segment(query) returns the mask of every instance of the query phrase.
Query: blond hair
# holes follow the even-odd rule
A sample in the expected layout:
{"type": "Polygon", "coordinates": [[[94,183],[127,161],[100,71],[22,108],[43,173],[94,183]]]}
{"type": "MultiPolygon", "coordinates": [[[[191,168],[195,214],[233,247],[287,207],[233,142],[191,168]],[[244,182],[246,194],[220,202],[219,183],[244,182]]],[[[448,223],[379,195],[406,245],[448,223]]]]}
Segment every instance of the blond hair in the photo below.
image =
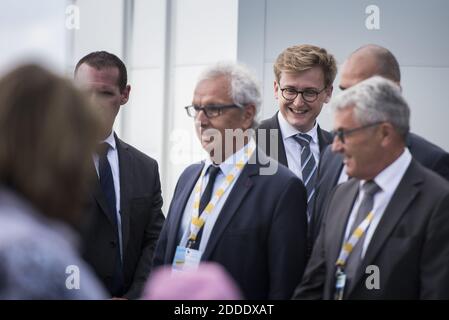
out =
{"type": "Polygon", "coordinates": [[[293,72],[297,73],[311,68],[317,66],[321,67],[324,75],[325,85],[327,87],[332,85],[336,75],[337,71],[336,61],[334,57],[326,51],[326,49],[311,45],[303,44],[305,45],[297,45],[289,47],[282,52],[277,58],[274,65],[274,72],[277,83],[279,82],[281,73],[282,71],[293,72]]]}

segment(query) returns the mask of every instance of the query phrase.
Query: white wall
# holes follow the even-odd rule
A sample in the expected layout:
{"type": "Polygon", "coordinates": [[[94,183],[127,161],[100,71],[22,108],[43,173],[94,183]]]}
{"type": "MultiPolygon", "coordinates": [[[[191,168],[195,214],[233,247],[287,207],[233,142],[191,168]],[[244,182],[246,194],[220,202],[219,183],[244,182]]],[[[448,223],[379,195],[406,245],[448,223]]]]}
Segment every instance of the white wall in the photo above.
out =
{"type": "MultiPolygon", "coordinates": [[[[449,61],[449,42],[446,37],[449,27],[449,2],[444,0],[430,0],[426,1],[414,0],[405,1],[377,0],[347,0],[343,1],[325,0],[306,1],[302,0],[240,0],[239,5],[239,16],[238,59],[250,65],[257,70],[263,81],[264,98],[263,113],[264,118],[271,116],[277,109],[272,89],[274,78],[272,66],[278,54],[287,47],[295,44],[308,43],[324,47],[334,54],[340,66],[352,51],[365,44],[374,43],[387,47],[395,54],[401,66],[404,94],[411,108],[411,126],[412,130],[449,151],[449,128],[446,123],[449,118],[448,98],[449,92],[449,61]],[[365,12],[366,7],[373,4],[378,5],[380,12],[380,30],[368,30],[365,25],[365,21],[368,16],[365,12]]],[[[324,108],[319,121],[323,128],[332,129],[330,112],[324,108]]],[[[334,93],[338,93],[339,74],[334,84],[334,93]]]]}
{"type": "Polygon", "coordinates": [[[2,9],[0,12],[0,75],[15,67],[17,64],[27,62],[35,62],[43,64],[57,72],[64,73],[67,57],[67,38],[68,34],[65,25],[65,12],[68,1],[60,0],[43,0],[39,1],[17,0],[1,0],[2,9]]]}

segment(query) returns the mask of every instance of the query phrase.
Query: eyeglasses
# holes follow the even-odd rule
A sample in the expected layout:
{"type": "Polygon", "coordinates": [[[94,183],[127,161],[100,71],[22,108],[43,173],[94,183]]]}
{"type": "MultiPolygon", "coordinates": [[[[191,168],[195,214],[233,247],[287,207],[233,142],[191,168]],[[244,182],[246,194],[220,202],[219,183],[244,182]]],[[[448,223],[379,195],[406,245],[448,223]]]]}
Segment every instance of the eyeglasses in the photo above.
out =
{"type": "Polygon", "coordinates": [[[336,130],[331,132],[334,140],[336,136],[344,145],[345,141],[345,136],[347,136],[361,130],[379,125],[380,124],[384,122],[382,121],[378,121],[380,122],[377,122],[365,125],[351,129],[347,130],[341,129],[336,130]]]}
{"type": "Polygon", "coordinates": [[[294,101],[300,93],[302,95],[302,99],[307,102],[311,103],[317,100],[319,94],[324,91],[326,87],[319,91],[311,89],[306,89],[302,91],[297,90],[293,88],[281,88],[281,93],[284,99],[288,101],[294,101]]]}
{"type": "Polygon", "coordinates": [[[199,107],[201,106],[191,105],[185,107],[188,116],[192,117],[196,117],[202,110],[204,112],[207,118],[213,118],[221,115],[224,109],[235,108],[240,108],[240,107],[234,104],[232,105],[214,105],[199,107]]]}

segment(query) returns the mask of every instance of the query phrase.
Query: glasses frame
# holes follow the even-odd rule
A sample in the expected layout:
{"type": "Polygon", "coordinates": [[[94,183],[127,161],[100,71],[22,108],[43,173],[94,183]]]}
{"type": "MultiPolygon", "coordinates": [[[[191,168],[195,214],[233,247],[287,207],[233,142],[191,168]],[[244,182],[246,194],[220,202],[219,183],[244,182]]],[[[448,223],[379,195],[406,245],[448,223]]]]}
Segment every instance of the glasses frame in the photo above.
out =
{"type": "Polygon", "coordinates": [[[321,94],[326,88],[327,90],[327,86],[324,87],[324,88],[318,91],[312,90],[313,89],[308,89],[300,91],[290,87],[284,88],[280,88],[281,94],[283,98],[287,101],[292,102],[297,98],[299,94],[301,94],[301,98],[305,101],[311,103],[315,102],[318,98],[319,94],[321,94]],[[296,92],[296,95],[293,99],[287,98],[284,96],[284,91],[286,90],[291,90],[296,92]],[[307,91],[312,91],[316,94],[314,99],[306,99],[303,94],[303,93],[307,91]]]}
{"type": "Polygon", "coordinates": [[[351,129],[346,130],[342,129],[335,130],[331,131],[331,132],[333,139],[334,141],[336,136],[337,138],[338,136],[339,141],[344,144],[345,142],[345,136],[347,136],[359,131],[372,127],[382,124],[385,121],[380,121],[369,124],[368,124],[351,129]]]}
{"type": "Polygon", "coordinates": [[[195,118],[201,111],[203,111],[206,117],[209,118],[214,118],[219,116],[223,114],[223,110],[233,108],[241,108],[241,107],[235,104],[231,104],[233,105],[210,105],[201,107],[193,105],[189,105],[184,107],[186,111],[188,116],[191,117],[195,118]],[[217,114],[211,114],[212,110],[218,112],[217,114]]]}

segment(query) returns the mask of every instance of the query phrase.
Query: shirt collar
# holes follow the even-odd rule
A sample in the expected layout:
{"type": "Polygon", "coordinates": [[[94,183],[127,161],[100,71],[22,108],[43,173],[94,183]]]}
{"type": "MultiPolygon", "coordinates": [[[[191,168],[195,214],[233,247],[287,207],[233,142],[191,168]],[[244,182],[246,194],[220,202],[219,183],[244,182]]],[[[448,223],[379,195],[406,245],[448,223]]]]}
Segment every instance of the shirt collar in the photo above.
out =
{"type": "Polygon", "coordinates": [[[116,148],[116,143],[114,135],[114,131],[112,131],[110,135],[104,140],[100,143],[104,143],[104,142],[108,143],[113,150],[117,149],[116,148]]]}
{"type": "MultiPolygon", "coordinates": [[[[235,165],[237,161],[238,161],[243,157],[244,153],[245,152],[249,149],[255,149],[256,145],[256,144],[253,138],[251,137],[248,143],[243,147],[235,153],[230,156],[223,162],[219,165],[221,172],[226,176],[231,172],[235,165]]],[[[207,173],[207,171],[210,165],[214,165],[211,159],[207,158],[205,161],[205,169],[207,173]]],[[[246,156],[244,161],[246,165],[247,161],[248,163],[248,158],[246,156]]]]}
{"type": "Polygon", "coordinates": [[[317,144],[318,144],[318,136],[317,129],[318,125],[316,120],[313,127],[313,128],[307,132],[302,132],[298,130],[286,121],[281,112],[278,112],[278,119],[281,132],[284,141],[290,138],[291,138],[299,133],[307,134],[307,135],[311,136],[313,142],[317,144]]]}
{"type": "MultiPolygon", "coordinates": [[[[409,166],[411,162],[412,158],[411,154],[408,148],[404,148],[404,152],[392,163],[383,170],[374,178],[374,182],[384,191],[392,194],[396,189],[409,166]]],[[[360,183],[360,187],[366,183],[366,180],[362,180],[360,183]]]]}

